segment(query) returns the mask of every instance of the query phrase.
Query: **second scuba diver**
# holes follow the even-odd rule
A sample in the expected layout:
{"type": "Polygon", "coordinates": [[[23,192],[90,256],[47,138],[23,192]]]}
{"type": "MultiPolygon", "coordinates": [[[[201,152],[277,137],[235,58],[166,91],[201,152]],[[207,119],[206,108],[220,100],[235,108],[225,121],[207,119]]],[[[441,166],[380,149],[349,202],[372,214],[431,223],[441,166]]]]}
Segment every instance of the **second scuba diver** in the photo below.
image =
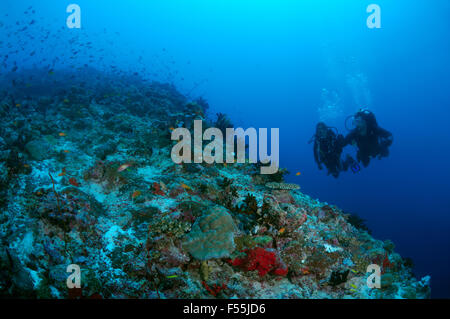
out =
{"type": "Polygon", "coordinates": [[[389,155],[389,147],[393,141],[393,137],[391,133],[378,125],[374,114],[370,111],[363,109],[354,114],[354,122],[355,128],[351,130],[349,134],[344,138],[343,146],[350,144],[356,145],[358,149],[357,154],[357,161],[363,163],[364,167],[368,166],[371,157],[380,159],[389,155]]]}
{"type": "Polygon", "coordinates": [[[348,155],[345,161],[341,161],[341,155],[343,148],[345,145],[345,140],[343,136],[335,132],[323,122],[319,122],[316,126],[316,132],[313,137],[314,141],[314,157],[319,169],[323,169],[322,164],[326,166],[328,170],[328,175],[332,175],[336,179],[341,171],[346,171],[349,165],[355,161],[348,155]]]}

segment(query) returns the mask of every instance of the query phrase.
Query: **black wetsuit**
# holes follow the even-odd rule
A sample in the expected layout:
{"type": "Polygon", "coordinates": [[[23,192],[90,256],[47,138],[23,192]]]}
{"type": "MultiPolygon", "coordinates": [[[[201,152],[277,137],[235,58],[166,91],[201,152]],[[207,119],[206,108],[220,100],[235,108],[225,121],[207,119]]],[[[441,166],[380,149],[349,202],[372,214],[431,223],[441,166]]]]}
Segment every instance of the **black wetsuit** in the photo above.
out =
{"type": "Polygon", "coordinates": [[[367,167],[370,161],[370,157],[386,157],[389,155],[389,151],[388,147],[392,144],[393,138],[390,132],[380,127],[376,122],[375,117],[371,114],[366,120],[365,118],[367,126],[365,135],[361,134],[358,129],[354,129],[345,137],[344,146],[350,144],[354,144],[358,147],[357,158],[358,162],[362,162],[365,168],[367,167]]]}
{"type": "MultiPolygon", "coordinates": [[[[344,143],[344,137],[340,134],[336,134],[331,128],[327,128],[326,136],[321,138],[316,135],[314,142],[314,156],[315,160],[318,165],[319,169],[323,169],[322,168],[321,164],[323,164],[328,168],[328,173],[337,178],[341,170],[343,170],[343,166],[341,160],[341,154],[343,149],[344,143]]],[[[346,166],[344,170],[348,169],[346,166]]]]}

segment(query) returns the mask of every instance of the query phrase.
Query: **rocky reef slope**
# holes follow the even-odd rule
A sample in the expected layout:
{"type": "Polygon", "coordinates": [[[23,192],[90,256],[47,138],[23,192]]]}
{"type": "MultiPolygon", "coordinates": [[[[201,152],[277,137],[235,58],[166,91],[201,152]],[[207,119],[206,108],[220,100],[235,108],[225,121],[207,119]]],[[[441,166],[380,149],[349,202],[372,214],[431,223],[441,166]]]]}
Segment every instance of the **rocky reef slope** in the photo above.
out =
{"type": "Polygon", "coordinates": [[[273,175],[260,175],[258,164],[174,164],[169,153],[174,143],[170,138],[171,130],[181,125],[190,128],[194,119],[203,119],[206,125],[223,125],[226,118],[220,114],[218,124],[205,119],[207,104],[202,98],[191,102],[169,85],[157,83],[146,84],[135,77],[111,77],[91,70],[71,82],[69,73],[41,77],[30,84],[18,81],[1,83],[7,89],[0,97],[0,297],[62,298],[427,298],[430,292],[427,278],[417,281],[411,271],[411,262],[395,253],[393,242],[375,240],[355,219],[335,206],[312,199],[295,186],[283,184],[283,171],[273,175]],[[367,267],[370,263],[381,266],[381,289],[370,289],[367,285],[367,267]],[[71,263],[81,267],[81,288],[67,289],[67,269],[71,263]]]}

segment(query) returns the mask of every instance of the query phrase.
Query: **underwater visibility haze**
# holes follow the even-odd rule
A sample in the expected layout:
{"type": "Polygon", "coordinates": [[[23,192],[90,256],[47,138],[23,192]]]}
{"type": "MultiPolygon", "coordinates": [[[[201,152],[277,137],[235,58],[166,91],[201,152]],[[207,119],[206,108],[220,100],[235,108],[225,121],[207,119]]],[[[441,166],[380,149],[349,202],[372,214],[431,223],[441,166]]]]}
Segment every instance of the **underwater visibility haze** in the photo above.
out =
{"type": "MultiPolygon", "coordinates": [[[[449,0],[298,1],[178,0],[0,1],[0,297],[5,298],[337,298],[405,298],[450,298],[450,125],[450,40],[449,0]],[[223,140],[216,135],[214,141],[225,140],[226,128],[255,128],[259,154],[255,164],[251,156],[255,143],[248,137],[244,161],[217,161],[240,153],[214,149],[212,164],[198,159],[195,129],[200,120],[204,129],[216,128],[223,132],[223,140]],[[261,152],[261,144],[267,145],[269,158],[280,168],[273,174],[261,174],[261,168],[269,166],[261,152]],[[192,136],[180,156],[194,159],[177,163],[172,151],[186,139],[184,127],[192,136]],[[262,128],[268,128],[268,140],[262,143],[262,128]],[[370,265],[378,266],[372,275],[370,265]]],[[[210,143],[204,136],[203,147],[210,143]]]]}

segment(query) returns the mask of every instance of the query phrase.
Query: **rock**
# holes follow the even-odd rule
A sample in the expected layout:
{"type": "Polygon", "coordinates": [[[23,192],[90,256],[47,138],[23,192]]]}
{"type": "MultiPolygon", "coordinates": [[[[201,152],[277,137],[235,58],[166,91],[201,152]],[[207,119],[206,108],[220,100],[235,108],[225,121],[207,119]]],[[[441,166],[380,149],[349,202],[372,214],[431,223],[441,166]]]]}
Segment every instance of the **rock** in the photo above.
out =
{"type": "Polygon", "coordinates": [[[94,154],[97,157],[102,160],[105,160],[108,155],[112,154],[116,151],[117,145],[114,143],[110,141],[101,145],[95,149],[94,154]]]}
{"type": "Polygon", "coordinates": [[[13,277],[12,281],[16,288],[24,292],[25,293],[30,293],[34,288],[34,283],[31,276],[30,272],[27,269],[20,265],[17,269],[13,277]]]}
{"type": "Polygon", "coordinates": [[[42,139],[37,139],[39,140],[33,140],[29,142],[25,145],[25,148],[32,160],[41,161],[51,157],[53,152],[49,143],[46,141],[42,139]]]}

